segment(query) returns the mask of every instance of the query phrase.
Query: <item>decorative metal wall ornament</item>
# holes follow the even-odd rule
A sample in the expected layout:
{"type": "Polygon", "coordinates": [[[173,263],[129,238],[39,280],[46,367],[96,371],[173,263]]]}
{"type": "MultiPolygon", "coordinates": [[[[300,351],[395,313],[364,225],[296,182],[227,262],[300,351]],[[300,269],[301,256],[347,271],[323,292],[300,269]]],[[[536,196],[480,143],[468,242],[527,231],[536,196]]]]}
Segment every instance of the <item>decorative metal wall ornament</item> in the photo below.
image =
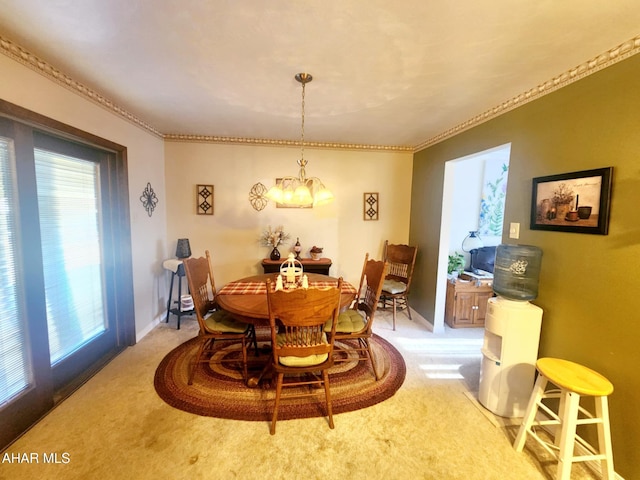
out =
{"type": "Polygon", "coordinates": [[[249,193],[249,200],[253,208],[257,211],[261,211],[267,206],[268,200],[265,195],[268,189],[261,183],[259,182],[253,185],[249,193]]]}
{"type": "Polygon", "coordinates": [[[154,210],[158,202],[158,199],[150,183],[148,182],[140,197],[140,201],[142,202],[143,206],[147,212],[149,217],[151,217],[154,210]]]}
{"type": "Polygon", "coordinates": [[[365,221],[374,221],[379,220],[379,194],[376,192],[370,192],[364,193],[363,208],[363,217],[365,221]]]}
{"type": "Polygon", "coordinates": [[[197,215],[214,215],[214,185],[197,185],[197,215]]]}

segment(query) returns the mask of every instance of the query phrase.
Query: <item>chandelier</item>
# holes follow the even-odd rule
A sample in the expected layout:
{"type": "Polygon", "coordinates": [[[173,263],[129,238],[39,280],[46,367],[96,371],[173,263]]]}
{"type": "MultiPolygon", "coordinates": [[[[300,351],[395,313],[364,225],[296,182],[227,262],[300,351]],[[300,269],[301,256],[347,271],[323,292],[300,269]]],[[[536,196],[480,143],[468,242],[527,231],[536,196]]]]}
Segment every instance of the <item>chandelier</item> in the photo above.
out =
{"type": "Polygon", "coordinates": [[[307,177],[305,169],[308,161],[304,159],[305,92],[305,85],[312,81],[312,76],[307,73],[299,73],[295,75],[295,79],[302,84],[302,112],[301,135],[301,158],[296,162],[299,166],[299,172],[297,177],[289,176],[278,179],[276,184],[266,193],[266,197],[280,205],[290,207],[305,207],[325,204],[330,202],[334,199],[334,195],[325,186],[319,178],[315,177],[307,177]]]}

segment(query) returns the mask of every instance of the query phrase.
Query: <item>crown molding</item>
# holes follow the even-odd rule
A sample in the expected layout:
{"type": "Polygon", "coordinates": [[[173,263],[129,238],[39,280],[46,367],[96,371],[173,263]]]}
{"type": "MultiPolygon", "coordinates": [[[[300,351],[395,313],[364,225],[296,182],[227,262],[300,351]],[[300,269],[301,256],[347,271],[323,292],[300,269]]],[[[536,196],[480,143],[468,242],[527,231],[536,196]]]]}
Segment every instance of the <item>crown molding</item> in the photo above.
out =
{"type": "MultiPolygon", "coordinates": [[[[394,146],[349,144],[325,142],[304,142],[305,147],[328,149],[339,149],[365,151],[418,152],[427,148],[539,98],[636,54],[640,53],[640,35],[631,39],[547,81],[421,143],[415,146],[394,146]]],[[[147,131],[167,141],[182,142],[196,142],[240,145],[301,147],[301,141],[181,134],[164,134],[93,90],[78,82],[20,46],[0,34],[0,52],[73,92],[95,103],[147,131]]]]}
{"type": "Polygon", "coordinates": [[[640,35],[639,35],[559,75],[546,82],[508,100],[499,105],[476,116],[414,147],[414,153],[434,145],[485,122],[566,86],[585,77],[632,56],[640,52],[640,35]]]}
{"type": "Polygon", "coordinates": [[[162,138],[163,136],[159,131],[150,125],[127,111],[93,90],[75,80],[15,43],[0,35],[0,51],[7,56],[44,76],[50,80],[108,110],[117,115],[157,136],[162,138]]]}
{"type": "MultiPolygon", "coordinates": [[[[164,139],[168,141],[179,142],[196,142],[226,144],[240,145],[302,147],[301,141],[251,138],[237,137],[228,137],[201,135],[177,134],[165,134],[164,139]]],[[[305,141],[304,146],[309,148],[354,150],[369,151],[413,152],[415,147],[407,146],[366,145],[358,144],[350,144],[326,142],[313,142],[305,141]]]]}

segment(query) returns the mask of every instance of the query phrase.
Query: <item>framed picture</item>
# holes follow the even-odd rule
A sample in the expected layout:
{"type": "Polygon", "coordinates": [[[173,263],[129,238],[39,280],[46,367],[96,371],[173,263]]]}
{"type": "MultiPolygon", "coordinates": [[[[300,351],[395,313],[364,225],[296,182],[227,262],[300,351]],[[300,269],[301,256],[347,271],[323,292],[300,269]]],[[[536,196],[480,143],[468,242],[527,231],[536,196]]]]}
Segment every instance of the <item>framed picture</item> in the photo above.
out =
{"type": "Polygon", "coordinates": [[[532,184],[532,198],[530,224],[531,230],[546,230],[607,235],[608,230],[613,167],[603,168],[535,178],[532,184]]]}
{"type": "Polygon", "coordinates": [[[363,200],[363,219],[366,221],[374,221],[379,219],[379,194],[376,192],[365,192],[363,200]]]}
{"type": "Polygon", "coordinates": [[[197,185],[197,203],[196,201],[197,213],[199,215],[214,215],[214,185],[197,185]]]}

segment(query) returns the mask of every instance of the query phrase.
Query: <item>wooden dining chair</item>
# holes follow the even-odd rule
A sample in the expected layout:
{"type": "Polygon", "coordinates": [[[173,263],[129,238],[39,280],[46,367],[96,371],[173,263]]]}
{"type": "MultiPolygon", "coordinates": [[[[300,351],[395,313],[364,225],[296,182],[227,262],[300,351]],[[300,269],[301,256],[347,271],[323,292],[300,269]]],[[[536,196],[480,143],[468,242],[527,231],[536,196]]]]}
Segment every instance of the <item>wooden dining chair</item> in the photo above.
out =
{"type": "Polygon", "coordinates": [[[398,307],[405,308],[410,321],[411,319],[411,313],[408,301],[413,273],[417,254],[417,247],[401,244],[390,244],[385,240],[383,260],[388,263],[388,271],[382,289],[380,300],[384,309],[390,304],[393,310],[393,328],[394,332],[396,328],[396,311],[398,307]]]}
{"type": "MultiPolygon", "coordinates": [[[[357,354],[359,361],[370,361],[376,381],[380,379],[380,375],[377,369],[370,341],[373,334],[372,329],[374,317],[377,309],[382,289],[383,282],[387,272],[388,264],[382,261],[370,260],[367,252],[362,271],[358,295],[352,307],[339,314],[335,332],[335,340],[355,340],[357,344],[348,348],[357,354]]],[[[332,327],[330,320],[325,326],[325,333],[330,334],[332,327]]],[[[347,357],[337,361],[351,361],[353,358],[347,357]]],[[[334,346],[335,351],[343,347],[334,346]]],[[[349,344],[354,345],[354,341],[349,344]]]]}
{"type": "MultiPolygon", "coordinates": [[[[226,312],[218,308],[215,300],[216,294],[215,285],[212,270],[209,251],[206,251],[206,257],[184,259],[183,262],[190,292],[193,298],[195,311],[200,328],[198,336],[200,340],[199,349],[189,375],[188,384],[192,384],[197,366],[201,363],[208,363],[216,342],[241,342],[243,380],[247,381],[247,342],[255,341],[255,331],[252,325],[237,321],[226,312]]],[[[229,362],[238,360],[226,360],[229,362]]]]}
{"type": "Polygon", "coordinates": [[[275,430],[282,391],[286,387],[295,387],[298,391],[286,397],[316,397],[319,385],[324,387],[327,414],[330,428],[334,428],[328,369],[334,365],[333,351],[335,334],[335,327],[340,306],[341,289],[343,280],[339,278],[337,287],[323,288],[299,288],[291,291],[281,290],[272,292],[271,279],[266,282],[273,357],[272,362],[273,373],[277,374],[276,394],[270,432],[273,436],[275,430]],[[325,324],[330,317],[333,321],[333,326],[328,336],[324,331],[325,324]],[[284,376],[293,378],[284,382],[284,376]]]}

